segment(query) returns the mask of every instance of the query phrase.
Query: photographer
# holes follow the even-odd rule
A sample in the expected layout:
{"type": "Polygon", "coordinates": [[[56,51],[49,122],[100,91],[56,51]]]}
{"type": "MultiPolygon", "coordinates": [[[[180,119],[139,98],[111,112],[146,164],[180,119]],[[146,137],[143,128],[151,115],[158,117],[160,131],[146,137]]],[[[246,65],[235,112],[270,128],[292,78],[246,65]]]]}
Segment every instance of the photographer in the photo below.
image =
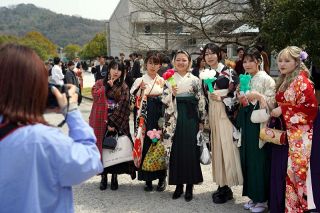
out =
{"type": "Polygon", "coordinates": [[[48,75],[43,63],[33,50],[20,45],[8,44],[0,47],[0,89],[2,93],[0,97],[0,192],[1,196],[0,211],[4,213],[9,212],[74,212],[73,206],[72,185],[78,184],[103,171],[100,159],[99,152],[95,144],[96,140],[93,131],[83,119],[77,107],[77,98],[76,87],[68,84],[66,93],[60,93],[57,88],[52,87],[52,92],[56,98],[60,109],[66,117],[69,130],[69,136],[64,135],[60,129],[50,126],[45,120],[43,115],[46,109],[48,93],[48,75]]]}

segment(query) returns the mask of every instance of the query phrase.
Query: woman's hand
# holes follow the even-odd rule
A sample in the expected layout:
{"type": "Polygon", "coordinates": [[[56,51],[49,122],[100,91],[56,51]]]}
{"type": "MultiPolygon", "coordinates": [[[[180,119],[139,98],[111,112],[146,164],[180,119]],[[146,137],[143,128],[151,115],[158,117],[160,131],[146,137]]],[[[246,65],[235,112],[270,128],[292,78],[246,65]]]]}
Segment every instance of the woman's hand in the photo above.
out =
{"type": "Polygon", "coordinates": [[[108,80],[107,82],[111,88],[113,86],[114,80],[112,79],[108,80]]]}
{"type": "Polygon", "coordinates": [[[178,89],[177,85],[173,85],[175,86],[172,86],[172,92],[175,97],[177,94],[178,89]]]}
{"type": "Polygon", "coordinates": [[[279,117],[282,113],[281,107],[276,107],[278,108],[273,109],[270,114],[271,116],[275,117],[279,117]]]}
{"type": "Polygon", "coordinates": [[[112,127],[108,126],[108,131],[113,132],[115,131],[115,127],[112,127]]]}
{"type": "MultiPolygon", "coordinates": [[[[57,100],[58,104],[60,108],[60,110],[62,110],[66,107],[68,103],[66,93],[60,93],[60,92],[57,88],[53,86],[51,89],[53,94],[54,94],[57,100]]],[[[78,98],[78,94],[77,92],[78,88],[74,85],[69,84],[65,84],[67,90],[68,88],[69,100],[69,105],[73,104],[77,105],[78,98]]]]}
{"type": "Polygon", "coordinates": [[[262,97],[262,96],[259,92],[255,91],[251,91],[250,93],[246,94],[246,96],[249,102],[251,102],[255,100],[260,101],[261,101],[262,97]]]}
{"type": "Polygon", "coordinates": [[[142,81],[139,86],[141,90],[145,90],[146,89],[146,85],[143,80],[142,81]]]}
{"type": "Polygon", "coordinates": [[[204,124],[203,123],[199,123],[199,132],[200,130],[203,131],[204,129],[204,124]]]}
{"type": "Polygon", "coordinates": [[[216,101],[221,101],[221,96],[217,95],[213,93],[210,93],[210,99],[216,101]]]}

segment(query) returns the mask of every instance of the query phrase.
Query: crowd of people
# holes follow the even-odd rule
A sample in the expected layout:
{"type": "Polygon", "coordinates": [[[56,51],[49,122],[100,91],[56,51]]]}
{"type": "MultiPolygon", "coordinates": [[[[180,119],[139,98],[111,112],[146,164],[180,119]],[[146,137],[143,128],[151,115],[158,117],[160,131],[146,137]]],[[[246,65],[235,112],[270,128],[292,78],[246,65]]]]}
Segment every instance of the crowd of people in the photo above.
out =
{"type": "Polygon", "coordinates": [[[118,175],[126,174],[145,182],[144,190],[149,192],[154,190],[153,181],[157,180],[156,190],[161,192],[165,191],[167,184],[176,186],[171,199],[179,199],[183,194],[186,202],[192,201],[194,187],[203,181],[200,159],[203,151],[199,145],[199,134],[209,127],[209,134],[211,151],[212,179],[219,187],[212,194],[212,201],[217,204],[224,204],[233,198],[232,186],[243,185],[242,195],[251,199],[242,207],[251,212],[264,212],[268,210],[272,213],[286,212],[290,213],[319,211],[320,193],[319,157],[320,117],[313,83],[310,79],[310,73],[304,62],[307,53],[295,46],[289,46],[280,51],[277,58],[278,68],[280,73],[276,82],[269,74],[269,63],[261,47],[238,48],[239,59],[234,63],[227,58],[225,48],[208,42],[197,59],[195,69],[191,68],[193,63],[189,52],[182,50],[176,51],[172,58],[162,55],[155,51],[147,52],[144,61],[141,54],[132,53],[128,61],[122,52],[119,57],[99,57],[92,67],[96,82],[92,88],[93,103],[89,119],[89,125],[84,122],[77,107],[78,99],[76,88],[81,88],[81,81],[75,69],[78,64],[70,60],[66,74],[62,72],[59,59],[55,57],[49,80],[57,84],[70,83],[67,94],[61,94],[54,86],[49,89],[57,98],[60,110],[64,113],[70,131],[69,137],[47,124],[43,117],[46,107],[47,87],[49,69],[45,70],[43,63],[35,53],[28,48],[17,45],[5,45],[0,48],[0,90],[4,92],[0,99],[0,134],[0,156],[0,161],[5,169],[0,173],[0,192],[5,195],[0,203],[0,209],[6,212],[16,212],[25,208],[35,209],[35,212],[60,212],[73,211],[71,186],[89,178],[97,174],[101,175],[100,190],[106,190],[108,186],[108,174],[111,174],[111,190],[118,190],[118,175]],[[133,159],[108,166],[104,166],[104,138],[115,135],[129,137],[134,152],[133,159]],[[281,131],[281,144],[272,143],[261,136],[261,131],[268,127],[281,131]],[[264,110],[271,118],[261,121],[253,121],[253,113],[258,110],[264,110]],[[150,152],[161,146],[165,148],[164,155],[154,154],[151,164],[149,158],[150,152]],[[134,115],[134,132],[130,132],[129,121],[131,111],[134,115]],[[12,77],[16,76],[15,89],[8,79],[9,68],[12,77]],[[151,137],[151,131],[162,136],[151,137]],[[165,166],[159,166],[159,162],[165,159],[165,166]],[[151,170],[146,164],[154,166],[151,170]],[[12,62],[18,58],[18,62],[12,62]]]}
{"type": "MultiPolygon", "coordinates": [[[[269,63],[261,46],[248,48],[237,48],[238,60],[233,62],[227,58],[225,48],[209,43],[203,48],[202,53],[196,60],[196,66],[191,70],[192,61],[188,52],[180,50],[173,55],[172,64],[168,65],[170,61],[165,61],[165,70],[163,70],[163,57],[153,50],[147,53],[142,67],[136,53],[132,54],[131,66],[121,62],[115,67],[123,83],[134,81],[122,94],[127,102],[130,98],[133,105],[135,128],[133,143],[136,136],[142,109],[145,122],[144,134],[151,129],[160,129],[163,134],[162,143],[168,147],[168,184],[177,186],[171,198],[177,199],[184,193],[185,201],[193,200],[193,186],[203,181],[200,163],[201,148],[197,145],[197,133],[204,129],[205,120],[209,121],[212,158],[212,178],[219,188],[211,195],[214,203],[221,204],[233,199],[232,186],[243,185],[243,196],[249,197],[250,201],[243,206],[252,212],[263,212],[268,209],[272,212],[304,212],[315,209],[319,199],[314,182],[319,181],[313,172],[315,165],[310,162],[313,134],[319,134],[315,127],[318,110],[318,106],[310,73],[304,63],[303,50],[294,46],[287,47],[279,53],[277,60],[280,73],[277,83],[269,74],[269,63]],[[287,142],[283,145],[271,144],[259,137],[261,129],[270,126],[270,121],[276,118],[282,123],[282,129],[286,131],[287,142]],[[264,108],[272,118],[267,121],[256,123],[251,120],[252,111],[264,108]],[[241,76],[250,76],[249,89],[245,94],[241,93],[241,76]],[[161,77],[171,66],[174,70],[174,83],[161,77]],[[215,80],[210,83],[214,91],[210,90],[203,76],[212,76],[215,80]],[[140,101],[145,101],[145,105],[139,108],[140,101]],[[127,97],[129,89],[132,98],[127,97]]],[[[137,166],[138,180],[145,181],[144,191],[153,191],[152,180],[158,180],[157,191],[165,191],[167,170],[145,171],[142,165],[153,142],[147,137],[143,137],[142,162],[137,166]]],[[[92,91],[94,97],[97,84],[107,89],[115,80],[110,72],[111,66],[103,68],[105,62],[100,57],[101,64],[95,73],[96,78],[105,69],[104,83],[97,81],[92,91]]],[[[107,100],[101,111],[92,111],[90,117],[94,119],[106,109],[111,110],[107,100]]],[[[98,135],[104,134],[100,130],[108,128],[92,125],[98,135]]],[[[126,117],[130,112],[129,103],[123,111],[126,117]]],[[[123,128],[128,125],[128,119],[122,125],[116,128],[123,128]]],[[[102,138],[97,143],[101,151],[102,138]]],[[[107,126],[109,122],[108,118],[104,117],[107,126]]],[[[105,180],[102,174],[101,185],[105,180]]],[[[94,101],[93,105],[96,110],[95,103],[101,104],[94,101]]],[[[133,177],[131,169],[129,174],[133,177]]]]}

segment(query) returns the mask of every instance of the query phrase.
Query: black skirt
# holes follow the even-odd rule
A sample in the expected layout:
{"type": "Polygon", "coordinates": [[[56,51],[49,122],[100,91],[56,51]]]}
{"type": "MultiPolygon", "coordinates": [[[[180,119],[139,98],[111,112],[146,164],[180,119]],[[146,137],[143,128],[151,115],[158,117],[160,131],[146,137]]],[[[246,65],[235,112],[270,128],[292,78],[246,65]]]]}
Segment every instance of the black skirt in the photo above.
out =
{"type": "MultiPolygon", "coordinates": [[[[160,97],[148,97],[147,102],[147,115],[146,128],[146,132],[150,130],[155,129],[159,130],[160,129],[158,125],[159,118],[163,116],[162,107],[162,103],[160,97]]],[[[151,181],[157,179],[164,179],[166,176],[166,170],[154,171],[155,172],[144,171],[140,168],[138,171],[138,180],[147,181],[151,181]]],[[[142,167],[145,157],[152,143],[151,139],[146,135],[144,141],[142,155],[141,167],[142,167]]]]}
{"type": "Polygon", "coordinates": [[[177,97],[177,105],[178,115],[176,128],[170,155],[169,178],[169,185],[186,184],[197,184],[203,182],[203,178],[200,163],[200,148],[197,144],[196,136],[198,131],[198,126],[199,122],[197,106],[198,102],[195,97],[177,97]]]}

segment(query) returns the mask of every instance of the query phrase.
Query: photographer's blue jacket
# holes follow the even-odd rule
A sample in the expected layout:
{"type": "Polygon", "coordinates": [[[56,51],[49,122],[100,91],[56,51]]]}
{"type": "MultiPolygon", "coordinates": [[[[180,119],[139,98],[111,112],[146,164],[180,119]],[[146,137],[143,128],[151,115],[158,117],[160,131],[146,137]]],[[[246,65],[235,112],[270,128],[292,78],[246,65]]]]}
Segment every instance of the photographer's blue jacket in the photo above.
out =
{"type": "MultiPolygon", "coordinates": [[[[69,136],[65,136],[60,129],[40,124],[30,125],[19,128],[9,135],[0,141],[0,213],[26,212],[38,213],[42,212],[55,213],[59,213],[74,212],[73,206],[72,185],[78,184],[103,171],[103,167],[100,160],[100,154],[95,144],[96,140],[92,129],[83,119],[79,111],[77,110],[68,113],[67,122],[69,129],[69,136]]],[[[0,124],[2,121],[2,117],[0,114],[0,124]]]]}

